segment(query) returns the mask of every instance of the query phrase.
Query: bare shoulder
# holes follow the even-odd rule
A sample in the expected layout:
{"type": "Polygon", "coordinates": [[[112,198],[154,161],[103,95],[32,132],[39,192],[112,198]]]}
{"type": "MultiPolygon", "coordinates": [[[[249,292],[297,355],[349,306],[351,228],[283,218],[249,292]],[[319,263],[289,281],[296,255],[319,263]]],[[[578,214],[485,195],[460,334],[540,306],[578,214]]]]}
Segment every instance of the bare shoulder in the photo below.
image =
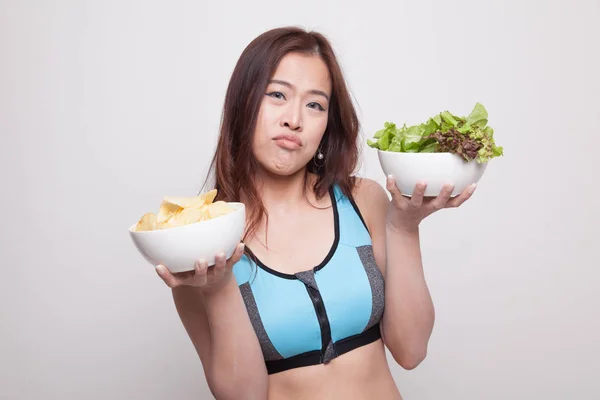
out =
{"type": "Polygon", "coordinates": [[[389,198],[386,191],[379,183],[372,179],[368,178],[363,178],[357,177],[353,195],[355,201],[367,223],[370,230],[372,224],[377,222],[372,219],[380,219],[382,215],[385,217],[387,206],[389,202],[389,198]]]}
{"type": "Polygon", "coordinates": [[[372,179],[368,178],[360,177],[356,177],[356,185],[354,190],[356,195],[364,195],[367,191],[371,190],[375,190],[379,191],[382,195],[387,197],[385,190],[379,183],[372,179]]]}

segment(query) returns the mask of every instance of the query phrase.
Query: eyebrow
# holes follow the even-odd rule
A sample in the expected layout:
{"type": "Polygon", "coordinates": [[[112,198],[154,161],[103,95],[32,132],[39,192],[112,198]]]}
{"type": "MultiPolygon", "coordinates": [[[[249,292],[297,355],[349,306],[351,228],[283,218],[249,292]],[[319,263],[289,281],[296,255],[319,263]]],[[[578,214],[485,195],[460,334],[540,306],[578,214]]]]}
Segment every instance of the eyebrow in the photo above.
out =
{"type": "MultiPolygon", "coordinates": [[[[279,84],[287,87],[291,89],[295,88],[293,87],[295,86],[290,83],[285,81],[279,80],[271,80],[270,79],[269,84],[279,84]]],[[[322,96],[326,98],[328,102],[330,100],[328,95],[324,92],[320,90],[313,89],[309,91],[309,93],[322,96]]]]}

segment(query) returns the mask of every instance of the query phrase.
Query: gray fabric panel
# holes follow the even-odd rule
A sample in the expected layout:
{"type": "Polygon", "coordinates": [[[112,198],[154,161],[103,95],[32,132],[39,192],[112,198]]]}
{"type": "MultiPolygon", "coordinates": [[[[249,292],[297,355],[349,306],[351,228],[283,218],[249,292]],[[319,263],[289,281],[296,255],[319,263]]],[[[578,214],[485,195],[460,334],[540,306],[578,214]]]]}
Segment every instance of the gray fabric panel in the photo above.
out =
{"type": "Polygon", "coordinates": [[[239,286],[239,287],[251,321],[256,334],[260,343],[264,358],[267,361],[284,359],[275,348],[267,334],[260,317],[255,299],[253,295],[252,290],[248,282],[247,282],[239,286]]]}
{"type": "Polygon", "coordinates": [[[357,247],[357,251],[366,272],[371,287],[372,295],[372,310],[370,318],[365,330],[368,329],[379,322],[383,314],[384,306],[384,278],[379,268],[376,264],[371,244],[363,246],[357,247]]]}
{"type": "Polygon", "coordinates": [[[330,362],[330,361],[336,357],[335,348],[334,350],[333,342],[329,340],[329,344],[327,346],[324,356],[323,362],[326,363],[330,362]]]}
{"type": "Polygon", "coordinates": [[[295,276],[306,285],[316,290],[318,290],[318,289],[314,274],[314,270],[306,270],[308,271],[304,271],[296,273],[295,276]]]}

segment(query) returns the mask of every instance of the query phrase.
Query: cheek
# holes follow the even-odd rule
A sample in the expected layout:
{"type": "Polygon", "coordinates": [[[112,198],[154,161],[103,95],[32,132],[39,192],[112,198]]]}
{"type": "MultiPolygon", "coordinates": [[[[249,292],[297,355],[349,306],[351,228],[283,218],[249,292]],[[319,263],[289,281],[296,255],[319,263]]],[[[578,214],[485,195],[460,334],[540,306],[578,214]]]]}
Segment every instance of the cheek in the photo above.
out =
{"type": "Polygon", "coordinates": [[[272,131],[274,126],[277,126],[279,120],[279,116],[280,110],[272,105],[266,101],[261,104],[257,118],[257,128],[259,128],[261,134],[266,137],[272,131]]]}
{"type": "Polygon", "coordinates": [[[252,146],[255,153],[265,146],[265,143],[268,136],[268,122],[265,117],[269,114],[265,112],[264,107],[265,106],[261,106],[257,119],[253,140],[252,146]]]}

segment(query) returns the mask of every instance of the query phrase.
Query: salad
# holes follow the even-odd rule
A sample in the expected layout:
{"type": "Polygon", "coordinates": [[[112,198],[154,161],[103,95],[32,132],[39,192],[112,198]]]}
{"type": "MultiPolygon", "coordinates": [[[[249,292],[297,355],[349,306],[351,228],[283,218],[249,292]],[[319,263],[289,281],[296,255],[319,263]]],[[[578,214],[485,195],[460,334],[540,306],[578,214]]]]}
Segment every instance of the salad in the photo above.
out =
{"type": "Polygon", "coordinates": [[[384,128],[374,134],[375,141],[368,139],[367,143],[370,147],[385,151],[415,153],[436,153],[444,152],[456,154],[466,161],[474,160],[478,163],[484,163],[495,157],[503,156],[503,148],[496,145],[493,136],[494,130],[488,125],[488,113],[484,106],[478,102],[468,117],[460,117],[447,111],[443,111],[421,124],[407,127],[405,123],[401,129],[391,122],[385,122],[384,128]]]}

